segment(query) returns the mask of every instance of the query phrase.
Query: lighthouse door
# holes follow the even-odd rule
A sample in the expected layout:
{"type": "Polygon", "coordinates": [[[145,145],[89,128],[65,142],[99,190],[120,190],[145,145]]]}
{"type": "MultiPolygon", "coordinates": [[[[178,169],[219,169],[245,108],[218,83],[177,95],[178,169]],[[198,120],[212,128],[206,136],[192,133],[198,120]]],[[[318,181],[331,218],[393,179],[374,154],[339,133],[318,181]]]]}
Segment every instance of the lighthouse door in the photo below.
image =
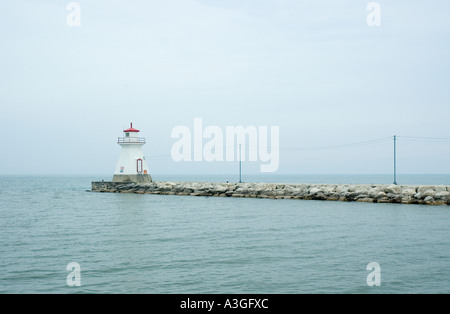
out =
{"type": "Polygon", "coordinates": [[[137,159],[137,172],[138,174],[142,174],[143,170],[143,160],[141,159],[137,159]]]}

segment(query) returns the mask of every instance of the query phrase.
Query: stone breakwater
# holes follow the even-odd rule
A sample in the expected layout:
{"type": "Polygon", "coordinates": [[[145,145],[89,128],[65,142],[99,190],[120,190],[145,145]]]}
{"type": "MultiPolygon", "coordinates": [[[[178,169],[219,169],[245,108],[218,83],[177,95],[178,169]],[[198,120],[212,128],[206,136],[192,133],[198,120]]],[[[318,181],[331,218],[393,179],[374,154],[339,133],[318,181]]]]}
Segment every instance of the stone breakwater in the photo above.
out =
{"type": "Polygon", "coordinates": [[[260,183],[227,183],[205,182],[173,182],[155,181],[147,183],[138,183],[102,182],[92,182],[92,192],[128,193],[203,196],[281,199],[295,199],[341,201],[351,202],[390,203],[436,205],[450,205],[450,186],[393,185],[367,184],[324,184],[260,183]]]}

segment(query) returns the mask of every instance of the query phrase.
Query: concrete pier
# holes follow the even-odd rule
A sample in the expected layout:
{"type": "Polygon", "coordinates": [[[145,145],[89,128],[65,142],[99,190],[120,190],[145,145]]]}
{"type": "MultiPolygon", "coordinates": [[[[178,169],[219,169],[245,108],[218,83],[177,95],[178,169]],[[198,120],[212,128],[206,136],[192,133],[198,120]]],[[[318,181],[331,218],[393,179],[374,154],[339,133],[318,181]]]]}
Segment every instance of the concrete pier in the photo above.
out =
{"type": "Polygon", "coordinates": [[[99,182],[92,182],[92,192],[128,193],[203,196],[232,197],[287,199],[325,200],[334,201],[385,203],[417,204],[428,205],[450,205],[450,186],[436,185],[392,185],[369,184],[319,184],[267,183],[231,183],[209,182],[171,182],[161,181],[130,183],[103,181],[99,182]]]}

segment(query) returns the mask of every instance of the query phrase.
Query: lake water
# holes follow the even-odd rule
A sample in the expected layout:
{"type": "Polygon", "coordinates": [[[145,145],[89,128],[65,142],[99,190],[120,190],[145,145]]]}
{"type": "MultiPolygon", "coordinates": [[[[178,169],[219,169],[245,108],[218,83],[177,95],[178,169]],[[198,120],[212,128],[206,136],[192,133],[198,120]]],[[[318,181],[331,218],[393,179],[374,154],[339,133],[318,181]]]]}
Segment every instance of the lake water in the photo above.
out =
{"type": "MultiPolygon", "coordinates": [[[[0,182],[0,293],[285,293],[290,294],[313,293],[450,293],[450,206],[433,206],[334,202],[321,201],[230,198],[102,193],[88,192],[92,180],[111,180],[110,176],[74,177],[3,177],[0,182]],[[80,286],[69,286],[67,265],[73,261],[80,265],[80,286]],[[380,286],[369,286],[366,281],[372,270],[365,269],[370,262],[379,263],[380,286]]],[[[245,177],[246,181],[319,183],[391,183],[391,176],[311,176],[245,177]]],[[[450,175],[411,175],[398,177],[399,184],[450,184],[450,175]]],[[[224,176],[205,177],[159,176],[155,180],[192,181],[234,181],[224,176]]]]}

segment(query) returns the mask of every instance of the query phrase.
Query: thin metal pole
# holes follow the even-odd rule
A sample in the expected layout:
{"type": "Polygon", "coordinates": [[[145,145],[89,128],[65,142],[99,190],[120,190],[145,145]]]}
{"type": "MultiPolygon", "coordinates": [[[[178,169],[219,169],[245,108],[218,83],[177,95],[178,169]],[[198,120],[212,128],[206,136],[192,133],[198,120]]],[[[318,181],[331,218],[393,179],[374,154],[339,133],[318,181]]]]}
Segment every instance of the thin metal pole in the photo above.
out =
{"type": "Polygon", "coordinates": [[[241,157],[241,144],[239,144],[239,183],[242,183],[242,178],[241,173],[242,175],[241,169],[242,171],[241,162],[242,164],[241,157]]]}
{"type": "Polygon", "coordinates": [[[394,136],[394,180],[393,184],[397,185],[396,174],[396,142],[397,138],[395,134],[394,136]]]}

